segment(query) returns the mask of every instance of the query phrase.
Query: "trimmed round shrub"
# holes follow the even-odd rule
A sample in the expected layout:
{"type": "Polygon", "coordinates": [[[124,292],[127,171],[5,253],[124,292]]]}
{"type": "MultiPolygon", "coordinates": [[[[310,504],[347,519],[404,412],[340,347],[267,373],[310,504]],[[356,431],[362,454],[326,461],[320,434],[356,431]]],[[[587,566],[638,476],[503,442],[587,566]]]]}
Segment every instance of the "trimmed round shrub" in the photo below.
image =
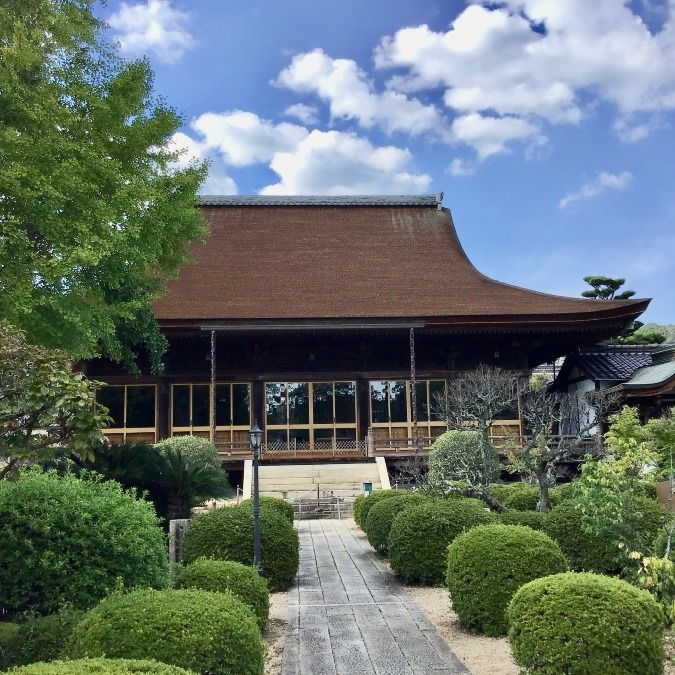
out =
{"type": "Polygon", "coordinates": [[[506,511],[497,515],[500,522],[505,525],[519,525],[526,526],[539,531],[545,531],[547,514],[536,511],[506,511]]]}
{"type": "MultiPolygon", "coordinates": [[[[504,506],[510,510],[520,511],[524,512],[537,510],[539,498],[539,488],[534,485],[520,481],[511,483],[499,483],[490,485],[491,494],[504,506]]],[[[549,488],[549,500],[552,508],[560,503],[560,494],[557,488],[549,488]]]]}
{"type": "Polygon", "coordinates": [[[270,604],[267,583],[253,567],[249,567],[237,562],[226,560],[216,560],[202,558],[187,566],[179,569],[176,574],[175,583],[175,588],[193,588],[216,592],[230,592],[251,608],[256,615],[259,627],[262,632],[268,620],[270,604]]]}
{"type": "Polygon", "coordinates": [[[524,526],[495,524],[476,527],[458,537],[449,545],[446,582],[452,601],[452,605],[462,625],[492,636],[506,635],[508,627],[505,613],[507,605],[517,590],[531,580],[568,570],[567,563],[558,544],[545,534],[524,526]]]}
{"type": "Polygon", "coordinates": [[[39,662],[46,662],[58,659],[61,657],[64,646],[67,642],[74,628],[84,616],[83,610],[65,609],[57,613],[45,616],[38,616],[30,618],[23,623],[19,624],[12,653],[12,665],[18,666],[39,662]]]}
{"type": "Polygon", "coordinates": [[[388,546],[388,539],[391,526],[396,515],[410,506],[421,503],[430,498],[417,493],[400,493],[397,497],[381,500],[368,511],[367,519],[363,528],[372,547],[377,551],[387,554],[388,546]]]}
{"type": "Polygon", "coordinates": [[[87,609],[94,605],[120,582],[126,587],[163,587],[167,584],[168,560],[165,537],[152,505],[129,492],[113,481],[82,480],[71,475],[60,477],[54,472],[27,471],[16,481],[0,481],[0,607],[13,616],[26,611],[44,614],[53,613],[64,605],[87,609]]]}
{"type": "Polygon", "coordinates": [[[447,547],[458,535],[478,525],[487,524],[495,521],[495,516],[486,510],[485,505],[479,500],[463,498],[447,500],[434,500],[410,507],[400,513],[395,517],[390,530],[388,542],[390,565],[395,574],[407,582],[431,585],[438,585],[444,582],[447,566],[447,547]]]}
{"type": "Polygon", "coordinates": [[[664,654],[662,633],[663,627],[662,613],[657,603],[647,592],[640,590],[621,580],[591,573],[575,573],[567,572],[531,581],[517,591],[507,609],[509,628],[508,636],[515,662],[529,673],[540,675],[557,675],[561,673],[603,675],[655,675],[663,673],[664,654]]]}
{"type": "MultiPolygon", "coordinates": [[[[294,509],[293,504],[283,499],[269,496],[259,496],[259,503],[261,511],[264,509],[271,509],[276,511],[281,515],[288,519],[292,525],[294,521],[294,509]]],[[[253,499],[249,498],[241,502],[240,505],[247,508],[253,509],[253,499]]]]}
{"type": "Polygon", "coordinates": [[[361,529],[364,529],[370,508],[375,504],[384,499],[395,497],[401,494],[398,490],[376,490],[366,497],[364,499],[361,503],[359,511],[359,520],[357,523],[361,529]]]}
{"type": "MultiPolygon", "coordinates": [[[[189,565],[201,557],[225,560],[232,560],[248,566],[253,566],[253,515],[251,507],[239,506],[216,509],[193,518],[186,530],[181,551],[182,561],[189,565]]],[[[288,589],[297,573],[299,565],[299,540],[297,532],[285,516],[280,515],[275,509],[261,508],[260,516],[261,550],[263,574],[268,583],[270,591],[275,592],[288,589]]]]}
{"type": "Polygon", "coordinates": [[[661,532],[664,531],[664,526],[671,520],[672,516],[666,507],[653,499],[648,497],[637,496],[632,499],[632,507],[631,511],[633,516],[637,516],[639,533],[638,540],[643,542],[645,546],[650,545],[661,532]]]}
{"type": "Polygon", "coordinates": [[[356,525],[361,528],[362,527],[361,520],[361,511],[363,502],[366,498],[366,494],[358,494],[354,499],[352,503],[352,514],[356,525]]]}
{"type": "Polygon", "coordinates": [[[221,469],[221,462],[215,445],[205,438],[188,435],[170,437],[159,442],[153,446],[165,455],[167,451],[178,452],[190,463],[200,464],[214,468],[221,469]]]}
{"type": "Polygon", "coordinates": [[[621,566],[618,561],[619,550],[617,546],[607,539],[587,533],[582,529],[580,521],[580,513],[576,506],[576,500],[566,499],[558,506],[549,512],[544,522],[544,531],[559,544],[572,570],[577,571],[588,571],[603,574],[618,574],[621,570],[621,566]]]}
{"type": "Polygon", "coordinates": [[[55,661],[48,663],[37,663],[18,668],[11,672],[17,675],[195,675],[189,670],[151,660],[115,659],[102,659],[85,659],[62,661],[55,661]]]}
{"type": "Polygon", "coordinates": [[[264,650],[259,629],[252,611],[231,593],[221,593],[192,589],[168,590],[159,591],[148,589],[110,596],[89,612],[73,632],[67,652],[71,657],[147,658],[201,673],[216,675],[262,675],[264,664],[264,650]]]}

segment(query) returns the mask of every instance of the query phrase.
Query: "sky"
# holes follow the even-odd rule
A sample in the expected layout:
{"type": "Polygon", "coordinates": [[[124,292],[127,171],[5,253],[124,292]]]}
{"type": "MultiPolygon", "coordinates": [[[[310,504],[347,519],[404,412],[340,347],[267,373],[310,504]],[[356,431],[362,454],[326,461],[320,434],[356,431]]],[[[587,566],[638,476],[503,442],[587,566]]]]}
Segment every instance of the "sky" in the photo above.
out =
{"type": "Polygon", "coordinates": [[[641,320],[663,324],[675,322],[675,0],[506,0],[502,2],[437,0],[111,0],[96,10],[126,58],[147,57],[155,74],[155,91],[185,119],[170,144],[185,151],[181,161],[208,159],[211,167],[202,194],[327,195],[444,193],[443,205],[451,210],[460,240],[473,264],[490,278],[543,292],[576,297],[587,288],[583,276],[626,277],[625,288],[654,299],[641,320]]]}

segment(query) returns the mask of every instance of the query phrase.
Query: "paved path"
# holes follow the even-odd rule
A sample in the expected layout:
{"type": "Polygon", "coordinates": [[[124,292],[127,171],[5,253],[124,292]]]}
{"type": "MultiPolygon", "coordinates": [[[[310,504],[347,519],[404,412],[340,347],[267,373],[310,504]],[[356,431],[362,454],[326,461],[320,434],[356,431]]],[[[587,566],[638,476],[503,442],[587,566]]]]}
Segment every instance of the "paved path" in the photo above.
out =
{"type": "Polygon", "coordinates": [[[303,520],[298,523],[300,542],[300,570],[294,586],[288,594],[289,621],[283,658],[282,675],[470,675],[469,671],[452,652],[413,600],[406,593],[351,521],[329,520],[303,520]]]}

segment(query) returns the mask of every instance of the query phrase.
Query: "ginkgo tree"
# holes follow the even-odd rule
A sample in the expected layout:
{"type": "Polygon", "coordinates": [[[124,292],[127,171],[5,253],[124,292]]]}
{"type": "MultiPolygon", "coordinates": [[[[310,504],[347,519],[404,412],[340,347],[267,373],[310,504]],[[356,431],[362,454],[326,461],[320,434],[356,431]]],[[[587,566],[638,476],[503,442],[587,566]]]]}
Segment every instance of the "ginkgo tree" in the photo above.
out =
{"type": "Polygon", "coordinates": [[[139,352],[147,352],[156,370],[166,345],[151,311],[151,302],[160,294],[165,279],[187,260],[187,244],[202,237],[206,230],[197,205],[197,191],[205,177],[206,165],[182,162],[169,141],[181,123],[179,115],[153,92],[153,75],[146,60],[122,60],[93,11],[94,0],[2,0],[0,14],[0,317],[25,330],[29,342],[63,350],[74,360],[104,355],[134,368],[139,352]]]}

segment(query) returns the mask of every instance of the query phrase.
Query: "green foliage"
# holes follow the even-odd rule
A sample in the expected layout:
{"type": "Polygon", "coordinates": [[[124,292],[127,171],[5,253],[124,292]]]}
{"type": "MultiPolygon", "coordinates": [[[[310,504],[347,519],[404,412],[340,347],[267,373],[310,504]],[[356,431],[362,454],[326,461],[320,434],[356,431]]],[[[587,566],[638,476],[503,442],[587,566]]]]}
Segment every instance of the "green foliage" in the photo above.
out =
{"type": "Polygon", "coordinates": [[[489,493],[488,485],[499,476],[500,470],[499,455],[493,446],[485,441],[484,437],[479,431],[463,430],[451,430],[438,437],[433,443],[429,457],[428,483],[432,490],[445,494],[455,491],[462,491],[464,484],[476,490],[486,489],[489,493]]]}
{"type": "Polygon", "coordinates": [[[169,447],[157,452],[154,463],[148,466],[148,473],[145,479],[154,501],[158,506],[158,512],[168,520],[180,518],[188,518],[192,507],[197,505],[209,498],[224,498],[232,495],[233,491],[227,480],[227,475],[220,467],[216,468],[211,464],[204,464],[198,459],[183,455],[180,449],[169,447]]]}
{"type": "Polygon", "coordinates": [[[364,529],[370,544],[375,550],[386,553],[388,549],[388,539],[391,526],[396,515],[405,509],[430,499],[418,493],[400,493],[396,498],[385,499],[373,505],[368,514],[364,529]]]}
{"type": "Polygon", "coordinates": [[[352,512],[354,520],[357,526],[361,528],[363,527],[361,518],[362,506],[366,498],[366,494],[358,494],[355,498],[352,504],[352,512]]]}
{"type": "Polygon", "coordinates": [[[259,628],[263,630],[268,620],[270,604],[266,581],[258,575],[257,570],[237,562],[226,560],[217,560],[202,558],[189,565],[179,569],[175,579],[175,588],[192,588],[216,592],[230,592],[252,609],[256,616],[259,628]]]}
{"type": "Polygon", "coordinates": [[[549,512],[544,522],[544,531],[559,544],[569,563],[571,569],[578,571],[589,571],[601,574],[618,574],[621,570],[621,564],[618,559],[620,551],[614,542],[601,534],[588,532],[581,527],[581,516],[578,504],[575,500],[568,499],[549,512]]]}
{"type": "Polygon", "coordinates": [[[611,426],[605,436],[606,445],[610,456],[603,460],[586,462],[582,467],[582,476],[573,483],[573,489],[578,505],[579,522],[583,529],[617,544],[621,542],[630,550],[640,550],[653,539],[654,533],[650,536],[643,526],[643,512],[636,509],[636,498],[643,495],[646,487],[651,481],[645,469],[654,463],[655,457],[645,429],[640,423],[635,409],[624,405],[621,411],[610,417],[611,426]],[[649,539],[643,538],[646,533],[649,539]]]}
{"type": "Polygon", "coordinates": [[[50,458],[70,450],[86,454],[91,446],[102,441],[101,427],[107,422],[106,410],[95,404],[94,391],[95,383],[87,380],[81,373],[73,372],[72,365],[64,354],[56,351],[28,345],[23,332],[0,320],[0,459],[4,458],[9,463],[0,473],[0,479],[22,459],[33,461],[50,458]]]}
{"type": "MultiPolygon", "coordinates": [[[[253,566],[253,518],[252,509],[245,506],[233,506],[210,511],[192,519],[186,531],[181,552],[183,562],[189,564],[202,557],[235,561],[249,566],[253,566]]],[[[261,550],[263,573],[268,582],[270,591],[274,592],[288,589],[297,573],[299,565],[299,541],[297,532],[285,516],[280,515],[275,509],[261,505],[260,516],[261,550]]]]}
{"type": "Polygon", "coordinates": [[[200,437],[189,435],[174,436],[161,441],[154,446],[162,455],[167,456],[171,454],[166,451],[179,451],[188,462],[212,467],[217,469],[221,469],[221,462],[215,445],[208,440],[200,437]]]}
{"type": "Polygon", "coordinates": [[[364,529],[370,509],[378,502],[384,499],[388,499],[393,497],[397,497],[400,493],[395,490],[375,490],[361,502],[359,510],[359,519],[357,523],[361,529],[364,529]]]}
{"type": "Polygon", "coordinates": [[[516,593],[508,607],[509,638],[515,662],[529,673],[540,675],[558,675],[563,672],[572,675],[655,675],[663,673],[664,654],[662,633],[663,621],[658,604],[646,593],[621,580],[588,573],[563,573],[528,582],[516,593]]]}
{"type": "Polygon", "coordinates": [[[84,614],[82,610],[64,609],[56,613],[45,616],[35,616],[18,625],[11,656],[11,666],[21,666],[33,663],[53,661],[60,658],[64,647],[77,623],[82,619],[84,614]]]}
{"type": "MultiPolygon", "coordinates": [[[[518,481],[520,482],[493,484],[489,488],[493,496],[508,509],[519,511],[536,511],[539,499],[539,488],[533,485],[518,481]]],[[[549,491],[549,497],[552,506],[555,506],[559,501],[558,493],[549,491]]]]}
{"type": "Polygon", "coordinates": [[[567,571],[567,563],[559,546],[545,534],[526,527],[514,525],[492,524],[476,527],[460,535],[449,545],[446,582],[452,601],[452,605],[463,626],[481,631],[490,636],[506,635],[508,627],[505,614],[507,605],[516,591],[524,584],[534,579],[561,572],[567,571]]]}
{"type": "Polygon", "coordinates": [[[167,583],[168,561],[164,537],[152,506],[127,492],[117,483],[81,480],[71,475],[59,477],[54,472],[44,473],[35,470],[24,472],[17,481],[0,481],[0,607],[14,616],[22,612],[51,613],[67,603],[77,608],[89,608],[120,582],[126,587],[145,586],[161,587],[167,583]]]}
{"type": "Polygon", "coordinates": [[[498,514],[499,520],[503,525],[520,525],[529,527],[535,530],[544,531],[546,530],[547,513],[536,511],[507,511],[502,513],[498,514]]]}
{"type": "Polygon", "coordinates": [[[675,471],[675,409],[670,409],[660,418],[652,419],[647,421],[644,428],[652,442],[655,451],[658,468],[655,476],[655,480],[665,480],[675,471]]]}
{"type": "Polygon", "coordinates": [[[629,299],[635,295],[635,291],[629,290],[625,290],[617,294],[617,292],[625,283],[625,278],[611,278],[604,276],[594,275],[584,277],[584,281],[592,287],[592,290],[586,290],[581,293],[582,297],[606,300],[612,300],[629,299]]]}
{"type": "Polygon", "coordinates": [[[27,330],[29,342],[65,350],[75,361],[102,354],[133,368],[139,347],[147,351],[155,369],[166,346],[151,312],[151,303],[161,291],[164,282],[186,259],[186,243],[203,236],[204,226],[195,195],[207,168],[193,163],[182,169],[176,162],[180,155],[168,143],[183,121],[152,92],[152,73],[146,60],[122,61],[104,33],[105,25],[93,16],[94,0],[12,0],[0,11],[0,43],[2,47],[0,130],[2,201],[0,205],[0,267],[3,271],[0,316],[27,330]]]}
{"type": "Polygon", "coordinates": [[[654,323],[646,323],[642,326],[645,330],[652,331],[659,333],[665,336],[667,343],[671,344],[675,342],[675,324],[666,324],[662,325],[654,323]]]}
{"type": "Polygon", "coordinates": [[[192,671],[158,662],[153,660],[111,659],[100,658],[62,661],[54,661],[47,663],[37,663],[19,668],[11,672],[16,675],[195,675],[192,671]]]}
{"type": "Polygon", "coordinates": [[[15,664],[16,635],[19,629],[19,624],[6,621],[0,621],[0,671],[5,670],[15,664]]]}
{"type": "Polygon", "coordinates": [[[75,657],[149,658],[200,673],[209,673],[215,675],[263,675],[264,651],[259,630],[253,612],[232,594],[189,589],[159,591],[147,589],[125,594],[116,594],[105,599],[84,618],[74,631],[68,647],[69,655],[75,657]]]}
{"type": "MultiPolygon", "coordinates": [[[[269,496],[259,496],[259,500],[260,508],[268,508],[274,510],[287,519],[292,525],[294,521],[294,511],[293,504],[283,499],[269,496]]],[[[253,499],[249,498],[240,502],[240,506],[244,506],[246,508],[253,508],[253,499]]]]}
{"type": "Polygon", "coordinates": [[[404,510],[395,517],[390,530],[388,542],[390,563],[393,572],[407,582],[431,585],[437,585],[443,582],[447,568],[447,547],[457,536],[475,526],[490,523],[495,520],[495,515],[488,512],[483,503],[477,500],[461,498],[462,499],[435,500],[412,506],[404,510]]]}

